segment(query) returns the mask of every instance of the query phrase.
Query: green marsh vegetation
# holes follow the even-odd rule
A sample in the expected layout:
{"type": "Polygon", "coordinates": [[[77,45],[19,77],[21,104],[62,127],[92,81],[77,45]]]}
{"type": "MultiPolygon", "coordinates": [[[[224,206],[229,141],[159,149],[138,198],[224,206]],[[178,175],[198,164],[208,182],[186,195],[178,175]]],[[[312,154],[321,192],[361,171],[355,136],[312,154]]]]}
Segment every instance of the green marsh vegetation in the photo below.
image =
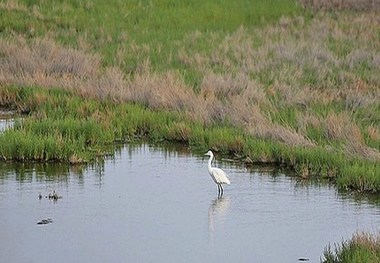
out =
{"type": "Polygon", "coordinates": [[[371,235],[364,233],[355,233],[351,240],[347,241],[343,241],[341,245],[336,245],[334,250],[329,246],[325,249],[323,263],[347,263],[358,262],[373,263],[380,262],[380,239],[379,235],[377,236],[371,235]]]}
{"type": "Polygon", "coordinates": [[[294,1],[242,1],[221,5],[216,1],[142,1],[113,2],[93,1],[37,2],[9,0],[0,2],[2,12],[0,48],[1,52],[0,82],[3,90],[3,105],[17,106],[20,110],[31,114],[3,136],[3,159],[32,160],[93,160],[95,155],[101,155],[104,145],[111,145],[115,141],[125,141],[134,136],[140,138],[146,136],[155,141],[167,140],[185,143],[195,150],[213,148],[225,154],[234,154],[244,159],[248,157],[254,162],[271,162],[287,165],[303,177],[331,178],[340,188],[372,192],[380,192],[380,109],[379,42],[378,8],[359,6],[350,1],[338,11],[312,11],[316,9],[328,10],[336,7],[324,2],[313,1],[313,6],[303,9],[301,3],[294,1]],[[128,127],[129,118],[139,119],[140,114],[132,117],[121,111],[126,102],[144,115],[156,115],[142,120],[142,127],[128,127]],[[93,115],[107,119],[111,113],[125,125],[124,130],[100,123],[93,115]],[[51,88],[64,88],[75,103],[68,106],[55,105],[63,102],[51,88]],[[13,102],[8,91],[19,94],[13,102]],[[20,136],[16,141],[5,136],[20,136]],[[88,100],[100,105],[90,107],[88,100]],[[61,130],[50,134],[52,127],[61,130]],[[87,107],[81,114],[74,111],[87,107]],[[28,146],[27,141],[33,141],[34,147],[28,146]],[[49,107],[40,102],[49,100],[49,107]],[[49,93],[35,88],[47,88],[49,93]],[[107,111],[98,110],[107,106],[107,111]],[[163,124],[159,121],[162,114],[163,124]],[[17,145],[24,141],[24,146],[17,145]]]}
{"type": "Polygon", "coordinates": [[[246,1],[238,1],[222,7],[217,1],[155,1],[145,2],[135,1],[108,3],[100,1],[68,1],[64,3],[17,1],[1,1],[0,7],[4,13],[1,24],[1,64],[0,79],[6,103],[31,114],[13,130],[2,135],[4,142],[16,142],[7,146],[7,154],[3,153],[4,159],[71,160],[93,160],[94,153],[101,156],[103,145],[111,145],[116,140],[126,141],[132,134],[158,141],[169,140],[185,143],[194,149],[211,148],[257,162],[270,162],[284,164],[291,167],[302,177],[324,177],[335,181],[340,188],[374,192],[380,192],[379,152],[380,142],[379,42],[378,11],[361,10],[317,11],[302,8],[300,3],[293,1],[259,1],[253,5],[246,1]],[[121,132],[92,118],[94,114],[107,119],[110,112],[119,111],[114,117],[130,121],[120,109],[127,105],[156,116],[142,120],[144,126],[121,132]],[[63,88],[75,102],[71,105],[58,107],[62,99],[50,88],[63,88]],[[21,139],[35,142],[37,150],[19,147],[21,139]],[[51,131],[50,126],[61,130],[54,135],[44,131],[39,125],[45,125],[46,131],[51,131]],[[4,138],[13,132],[20,140],[4,138]],[[81,106],[89,101],[100,105],[94,106],[81,106]],[[18,101],[12,101],[12,92],[16,93],[18,101]],[[75,110],[88,107],[81,115],[75,110]],[[35,87],[48,88],[48,93],[35,87]],[[17,86],[23,91],[7,88],[17,86]],[[159,123],[161,114],[164,124],[159,123]],[[60,142],[67,139],[72,143],[60,142]],[[43,100],[50,102],[44,106],[43,100]]]}
{"type": "Polygon", "coordinates": [[[328,178],[341,188],[370,192],[380,192],[380,91],[379,61],[380,37],[378,22],[379,8],[351,8],[340,5],[341,11],[314,11],[320,9],[337,8],[324,2],[313,1],[314,7],[303,9],[301,4],[308,5],[308,1],[258,1],[254,5],[248,1],[238,1],[224,5],[216,1],[136,1],[116,2],[90,1],[40,2],[9,0],[0,2],[1,15],[0,42],[0,80],[2,91],[2,105],[15,107],[30,114],[17,124],[13,130],[1,135],[3,160],[24,160],[89,161],[111,150],[113,142],[141,138],[157,141],[167,140],[183,143],[196,150],[210,148],[255,162],[270,162],[290,166],[302,177],[328,178]]]}
{"type": "MultiPolygon", "coordinates": [[[[290,166],[302,178],[324,178],[332,181],[341,189],[380,193],[380,49],[379,2],[370,0],[320,1],[273,0],[269,1],[220,1],[216,0],[190,1],[157,0],[153,1],[116,1],[84,0],[56,1],[0,0],[0,107],[16,109],[25,114],[12,129],[0,134],[0,158],[4,161],[54,161],[75,163],[93,161],[113,151],[116,143],[140,140],[178,142],[200,152],[210,148],[242,160],[290,166]]],[[[379,242],[375,239],[358,236],[344,244],[334,252],[325,251],[326,262],[356,262],[356,256],[377,262],[379,242]],[[342,260],[348,252],[352,260],[342,260]]]]}

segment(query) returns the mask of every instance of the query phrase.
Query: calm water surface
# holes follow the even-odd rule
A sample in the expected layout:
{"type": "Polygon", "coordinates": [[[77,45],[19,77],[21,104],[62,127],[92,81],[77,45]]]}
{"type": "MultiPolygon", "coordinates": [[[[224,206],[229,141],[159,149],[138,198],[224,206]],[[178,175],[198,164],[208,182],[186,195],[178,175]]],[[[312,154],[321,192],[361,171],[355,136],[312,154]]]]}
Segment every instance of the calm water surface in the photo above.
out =
{"type": "Polygon", "coordinates": [[[340,196],[333,187],[299,182],[295,179],[273,171],[248,170],[226,163],[216,163],[229,173],[232,184],[225,187],[224,198],[217,199],[217,188],[207,173],[207,159],[196,157],[187,153],[145,146],[127,146],[121,149],[114,159],[93,167],[68,167],[64,165],[0,164],[0,262],[217,262],[297,262],[300,257],[308,258],[312,262],[319,262],[326,245],[349,238],[357,231],[379,232],[380,220],[380,209],[376,201],[356,200],[351,196],[340,196]],[[54,190],[63,197],[55,202],[45,197],[38,199],[40,191],[44,196],[54,190]],[[36,225],[39,220],[50,218],[54,221],[46,225],[36,225]]]}

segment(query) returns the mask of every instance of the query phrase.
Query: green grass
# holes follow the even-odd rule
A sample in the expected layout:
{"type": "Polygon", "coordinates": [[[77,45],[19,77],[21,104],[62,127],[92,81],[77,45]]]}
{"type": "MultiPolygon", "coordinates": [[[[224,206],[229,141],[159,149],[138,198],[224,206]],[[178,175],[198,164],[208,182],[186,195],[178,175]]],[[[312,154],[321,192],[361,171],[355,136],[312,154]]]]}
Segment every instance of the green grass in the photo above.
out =
{"type": "MultiPolygon", "coordinates": [[[[118,49],[128,47],[132,45],[136,46],[138,52],[127,53],[123,59],[127,61],[124,66],[125,71],[134,72],[140,60],[149,59],[155,69],[162,70],[178,66],[178,61],[169,59],[172,55],[177,53],[181,46],[180,42],[187,35],[196,31],[229,34],[241,25],[250,28],[276,21],[282,16],[293,15],[299,13],[301,9],[294,0],[249,1],[245,0],[239,1],[202,0],[188,1],[162,0],[148,1],[133,0],[129,1],[106,1],[96,0],[79,1],[73,0],[61,2],[43,1],[10,1],[18,4],[24,8],[15,8],[0,18],[0,36],[5,37],[15,33],[31,37],[44,36],[52,33],[59,42],[73,46],[80,46],[79,40],[84,40],[97,52],[103,54],[105,64],[113,64],[118,49]]],[[[213,49],[203,36],[191,45],[194,52],[213,49]]]]}
{"type": "Polygon", "coordinates": [[[380,241],[378,236],[363,233],[361,234],[355,234],[351,240],[345,241],[340,245],[336,245],[334,250],[329,246],[325,249],[323,263],[353,263],[351,262],[360,263],[373,263],[380,262],[380,241]]]}
{"type": "Polygon", "coordinates": [[[55,161],[76,163],[81,162],[90,162],[106,154],[112,153],[115,143],[144,140],[154,143],[172,142],[186,145],[195,152],[201,152],[207,149],[213,149],[223,155],[244,160],[248,157],[255,163],[272,163],[292,168],[299,176],[310,178],[321,178],[335,182],[340,189],[367,192],[380,192],[380,184],[379,177],[380,167],[377,162],[365,161],[358,159],[349,159],[342,152],[332,149],[327,152],[324,146],[314,147],[289,147],[269,139],[258,139],[248,135],[243,129],[239,129],[228,124],[221,125],[205,126],[188,118],[184,114],[166,111],[153,111],[143,106],[136,104],[122,104],[80,97],[65,91],[54,89],[49,90],[37,88],[15,87],[1,88],[3,100],[1,104],[23,109],[27,108],[30,112],[28,117],[16,122],[14,128],[0,134],[0,155],[3,160],[32,161],[55,161]]]}

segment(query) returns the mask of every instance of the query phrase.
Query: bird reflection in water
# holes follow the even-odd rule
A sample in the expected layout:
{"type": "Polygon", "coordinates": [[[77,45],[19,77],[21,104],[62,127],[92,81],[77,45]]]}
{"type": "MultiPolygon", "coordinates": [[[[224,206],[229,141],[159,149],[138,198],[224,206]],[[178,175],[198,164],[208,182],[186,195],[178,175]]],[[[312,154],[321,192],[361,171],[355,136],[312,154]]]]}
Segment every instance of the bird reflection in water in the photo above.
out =
{"type": "Polygon", "coordinates": [[[209,232],[212,243],[214,239],[214,232],[215,232],[218,225],[222,225],[224,222],[225,217],[230,206],[230,202],[231,202],[229,197],[223,197],[218,196],[218,198],[214,199],[211,204],[208,211],[208,218],[209,232]]]}

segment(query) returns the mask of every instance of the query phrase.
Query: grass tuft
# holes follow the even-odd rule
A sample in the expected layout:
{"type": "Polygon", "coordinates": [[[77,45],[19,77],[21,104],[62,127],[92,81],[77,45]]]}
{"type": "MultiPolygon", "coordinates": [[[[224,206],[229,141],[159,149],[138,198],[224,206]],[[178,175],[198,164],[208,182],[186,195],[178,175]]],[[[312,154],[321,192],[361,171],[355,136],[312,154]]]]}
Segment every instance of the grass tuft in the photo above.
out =
{"type": "Polygon", "coordinates": [[[324,254],[324,259],[321,261],[324,263],[342,263],[359,262],[374,263],[380,261],[380,240],[379,236],[372,235],[365,233],[356,233],[350,240],[342,242],[342,245],[336,245],[333,251],[330,245],[325,249],[324,254]]]}

